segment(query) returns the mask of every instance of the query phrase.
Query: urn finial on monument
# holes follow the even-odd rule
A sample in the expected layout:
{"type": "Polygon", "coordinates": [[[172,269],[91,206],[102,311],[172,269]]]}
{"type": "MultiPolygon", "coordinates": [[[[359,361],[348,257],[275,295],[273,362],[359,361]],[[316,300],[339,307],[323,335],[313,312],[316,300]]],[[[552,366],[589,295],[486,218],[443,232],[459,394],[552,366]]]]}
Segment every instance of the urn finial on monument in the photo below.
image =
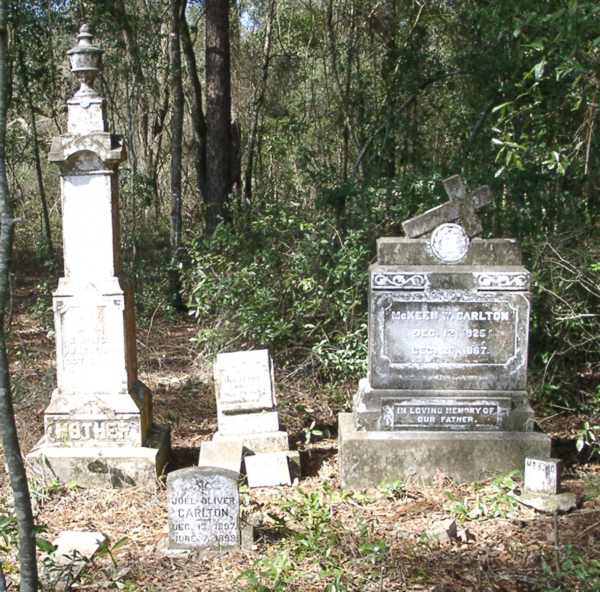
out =
{"type": "Polygon", "coordinates": [[[96,77],[102,66],[102,58],[103,50],[93,45],[92,42],[93,37],[87,24],[83,24],[77,37],[77,45],[67,52],[70,60],[71,70],[80,83],[80,87],[75,96],[98,96],[93,87],[96,77]]]}
{"type": "Polygon", "coordinates": [[[102,58],[103,50],[92,43],[93,36],[88,25],[83,23],[77,36],[77,44],[67,52],[69,58],[71,71],[80,84],[79,88],[68,102],[68,133],[79,135],[108,131],[105,109],[105,101],[94,88],[94,84],[98,75],[102,68],[102,58]]]}

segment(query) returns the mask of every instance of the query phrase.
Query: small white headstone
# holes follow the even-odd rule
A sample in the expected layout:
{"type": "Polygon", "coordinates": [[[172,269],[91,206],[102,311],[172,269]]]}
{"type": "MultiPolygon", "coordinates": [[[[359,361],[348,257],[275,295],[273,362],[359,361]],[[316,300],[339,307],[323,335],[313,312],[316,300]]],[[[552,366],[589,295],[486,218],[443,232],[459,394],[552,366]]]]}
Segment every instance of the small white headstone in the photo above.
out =
{"type": "Polygon", "coordinates": [[[275,405],[273,382],[273,372],[269,353],[267,349],[244,352],[222,353],[217,356],[214,371],[217,404],[220,412],[225,414],[269,410],[273,409],[275,405]]]}
{"type": "Polygon", "coordinates": [[[545,459],[533,458],[525,458],[524,485],[525,491],[549,494],[558,494],[560,489],[560,480],[561,460],[550,458],[545,459]]]}
{"type": "Polygon", "coordinates": [[[169,473],[167,477],[167,489],[169,536],[168,549],[173,550],[195,550],[239,546],[241,542],[239,513],[240,509],[238,482],[238,474],[230,470],[214,467],[191,467],[169,473]]]}

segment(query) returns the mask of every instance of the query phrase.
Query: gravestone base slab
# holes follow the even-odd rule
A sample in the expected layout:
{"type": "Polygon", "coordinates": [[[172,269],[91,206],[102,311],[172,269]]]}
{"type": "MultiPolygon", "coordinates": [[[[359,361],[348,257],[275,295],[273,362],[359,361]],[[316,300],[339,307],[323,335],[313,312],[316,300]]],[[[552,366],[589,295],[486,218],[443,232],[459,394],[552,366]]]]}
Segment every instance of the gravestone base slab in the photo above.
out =
{"type": "Polygon", "coordinates": [[[563,513],[567,513],[577,508],[577,497],[575,493],[570,492],[566,492],[554,494],[547,494],[536,492],[525,491],[520,495],[512,495],[513,499],[526,506],[532,508],[541,513],[553,514],[554,512],[563,513]]]}
{"type": "Polygon", "coordinates": [[[459,482],[477,481],[515,470],[523,470],[525,456],[549,457],[551,447],[551,438],[540,432],[461,432],[439,431],[422,432],[394,431],[359,431],[355,428],[351,412],[338,415],[338,427],[339,461],[341,485],[345,490],[379,486],[383,482],[412,478],[428,481],[440,473],[459,482]]]}
{"type": "Polygon", "coordinates": [[[235,434],[224,434],[218,430],[213,437],[213,441],[218,442],[228,441],[233,442],[242,442],[244,452],[248,452],[256,454],[266,452],[283,452],[289,450],[288,434],[284,431],[277,431],[261,433],[235,434]]]}
{"type": "Polygon", "coordinates": [[[74,483],[82,487],[119,487],[152,484],[162,475],[170,451],[170,429],[164,426],[153,425],[147,437],[145,446],[101,447],[59,447],[48,443],[45,435],[27,456],[27,462],[32,474],[44,480],[56,480],[64,484],[74,483]]]}
{"type": "Polygon", "coordinates": [[[361,429],[378,431],[415,430],[423,429],[491,431],[534,431],[534,413],[528,402],[526,391],[440,390],[419,390],[375,389],[371,387],[367,378],[362,378],[359,383],[359,388],[354,399],[353,411],[355,424],[361,429]]]}

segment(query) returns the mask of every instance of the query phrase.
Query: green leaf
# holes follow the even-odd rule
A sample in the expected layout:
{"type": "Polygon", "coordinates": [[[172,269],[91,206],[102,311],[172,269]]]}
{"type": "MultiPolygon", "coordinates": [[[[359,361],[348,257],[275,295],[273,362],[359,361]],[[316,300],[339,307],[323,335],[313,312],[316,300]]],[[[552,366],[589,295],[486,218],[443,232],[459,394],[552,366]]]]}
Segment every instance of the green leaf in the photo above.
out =
{"type": "Polygon", "coordinates": [[[492,112],[493,113],[494,113],[512,104],[514,102],[512,101],[508,101],[493,107],[492,112]]]}
{"type": "Polygon", "coordinates": [[[50,554],[54,552],[57,547],[51,543],[46,539],[40,537],[36,537],[36,545],[42,552],[50,554]]]}

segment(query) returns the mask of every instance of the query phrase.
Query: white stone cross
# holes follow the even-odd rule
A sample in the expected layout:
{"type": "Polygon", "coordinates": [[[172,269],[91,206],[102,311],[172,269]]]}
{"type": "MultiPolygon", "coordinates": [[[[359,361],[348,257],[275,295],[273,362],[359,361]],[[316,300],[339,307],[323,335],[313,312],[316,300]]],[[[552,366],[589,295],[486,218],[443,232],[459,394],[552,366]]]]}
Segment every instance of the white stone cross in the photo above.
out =
{"type": "Polygon", "coordinates": [[[403,230],[408,238],[418,238],[432,231],[439,225],[459,220],[469,238],[482,233],[482,225],[475,211],[490,203],[494,198],[488,185],[482,186],[472,192],[468,192],[463,179],[457,174],[442,181],[450,200],[402,223],[403,230]]]}

